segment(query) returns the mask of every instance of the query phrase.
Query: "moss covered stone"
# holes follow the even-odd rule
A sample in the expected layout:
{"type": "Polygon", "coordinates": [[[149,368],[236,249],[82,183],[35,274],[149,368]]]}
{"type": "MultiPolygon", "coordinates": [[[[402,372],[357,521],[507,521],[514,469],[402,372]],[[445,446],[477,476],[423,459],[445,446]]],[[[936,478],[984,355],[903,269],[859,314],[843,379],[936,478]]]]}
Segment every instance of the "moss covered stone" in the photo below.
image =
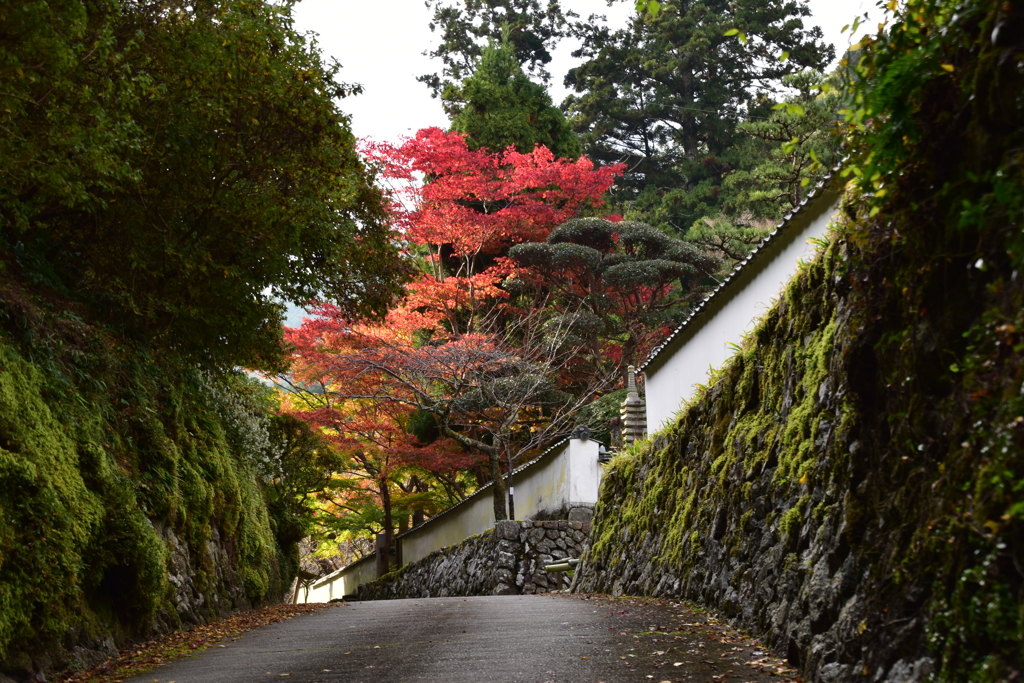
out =
{"type": "Polygon", "coordinates": [[[1021,277],[942,267],[945,257],[932,256],[936,272],[901,271],[899,262],[869,262],[851,245],[857,238],[856,203],[849,203],[844,224],[818,258],[804,266],[729,363],[669,427],[632,452],[611,461],[597,506],[591,545],[584,557],[578,589],[587,591],[682,597],[712,605],[763,635],[811,680],[924,680],[933,673],[943,680],[1002,680],[1022,664],[1023,625],[1020,521],[1024,514],[1024,394],[1021,389],[1024,321],[1021,277]],[[975,291],[969,312],[953,325],[942,300],[925,307],[913,300],[918,289],[933,291],[933,278],[942,278],[952,299],[975,291]],[[880,291],[857,285],[867,279],[901,283],[880,291]],[[957,373],[936,368],[935,357],[957,361],[957,373]],[[1000,287],[980,287],[977,279],[1001,282],[1000,287]],[[906,318],[893,299],[913,311],[906,318]]]}
{"type": "Polygon", "coordinates": [[[230,435],[213,392],[230,393],[231,377],[215,380],[183,364],[158,359],[9,284],[0,297],[0,433],[0,650],[4,671],[16,677],[86,664],[134,638],[219,616],[231,610],[283,597],[291,578],[290,549],[277,542],[263,487],[254,471],[251,458],[230,435]]]}

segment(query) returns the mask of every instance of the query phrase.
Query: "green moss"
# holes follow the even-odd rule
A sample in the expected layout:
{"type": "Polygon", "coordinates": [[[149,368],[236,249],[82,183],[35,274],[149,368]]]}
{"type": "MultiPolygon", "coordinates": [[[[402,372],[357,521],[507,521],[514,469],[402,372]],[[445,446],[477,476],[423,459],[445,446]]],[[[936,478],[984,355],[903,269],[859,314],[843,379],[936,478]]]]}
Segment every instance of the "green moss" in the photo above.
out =
{"type": "Polygon", "coordinates": [[[808,495],[799,499],[797,503],[786,511],[782,516],[779,523],[780,530],[786,538],[799,530],[802,525],[805,509],[810,499],[808,495]]]}
{"type": "Polygon", "coordinates": [[[237,571],[250,600],[256,602],[283,592],[290,578],[281,572],[282,557],[289,551],[277,545],[262,488],[243,453],[229,439],[219,415],[211,409],[205,382],[189,367],[155,359],[66,314],[36,308],[32,320],[46,342],[23,346],[0,331],[0,653],[37,649],[42,642],[59,642],[74,628],[101,637],[112,633],[118,641],[146,632],[158,612],[175,615],[167,578],[170,554],[154,524],[169,525],[186,544],[198,569],[197,588],[209,595],[232,586],[218,583],[218,568],[209,565],[206,545],[215,531],[235,554],[226,575],[237,571]]]}

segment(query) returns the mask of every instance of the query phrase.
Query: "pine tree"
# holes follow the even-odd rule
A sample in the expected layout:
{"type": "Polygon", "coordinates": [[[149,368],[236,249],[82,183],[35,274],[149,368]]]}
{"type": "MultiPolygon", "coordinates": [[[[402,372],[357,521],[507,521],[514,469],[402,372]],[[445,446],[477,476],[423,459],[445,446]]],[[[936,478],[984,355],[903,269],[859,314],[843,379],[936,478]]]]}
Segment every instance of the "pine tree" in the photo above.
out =
{"type": "MultiPolygon", "coordinates": [[[[689,229],[686,236],[689,241],[724,257],[727,268],[747,255],[785,213],[794,209],[841,158],[841,139],[837,122],[840,99],[838,93],[819,71],[809,70],[782,78],[783,85],[796,90],[796,94],[775,105],[770,117],[740,123],[737,131],[746,137],[746,146],[754,162],[724,178],[721,189],[719,212],[701,217],[689,229]]],[[[668,193],[662,203],[661,209],[670,204],[674,193],[668,193]]]]}
{"type": "Polygon", "coordinates": [[[435,11],[429,26],[431,31],[440,33],[441,42],[437,47],[427,53],[430,57],[440,59],[443,65],[440,73],[422,75],[417,79],[430,87],[434,97],[444,97],[445,89],[455,87],[473,72],[477,62],[491,41],[507,40],[518,63],[523,66],[529,75],[545,84],[551,80],[545,65],[551,62],[550,48],[567,33],[568,18],[576,15],[563,13],[558,0],[508,0],[426,0],[427,7],[435,11]]]}
{"type": "Polygon", "coordinates": [[[474,74],[465,80],[457,95],[451,89],[448,96],[462,100],[453,121],[453,129],[466,135],[471,151],[482,148],[498,154],[513,145],[519,153],[529,153],[538,145],[544,145],[558,158],[578,158],[582,151],[578,137],[559,109],[555,107],[544,87],[531,81],[522,70],[510,43],[490,44],[485,49],[474,74]]]}
{"type": "Polygon", "coordinates": [[[636,201],[640,208],[654,209],[669,188],[685,193],[662,219],[682,231],[717,207],[721,181],[741,164],[743,151],[737,144],[737,125],[741,120],[770,113],[756,108],[759,94],[773,92],[782,76],[808,68],[822,68],[833,56],[832,48],[822,43],[820,28],[805,29],[802,18],[810,15],[805,0],[683,0],[662,5],[656,16],[637,16],[626,29],[615,31],[592,22],[580,24],[576,30],[584,45],[574,54],[587,60],[567,75],[566,84],[576,91],[565,103],[588,155],[599,161],[625,161],[631,169],[622,182],[624,200],[636,201]],[[743,33],[744,41],[725,34],[733,28],[743,33]]]}

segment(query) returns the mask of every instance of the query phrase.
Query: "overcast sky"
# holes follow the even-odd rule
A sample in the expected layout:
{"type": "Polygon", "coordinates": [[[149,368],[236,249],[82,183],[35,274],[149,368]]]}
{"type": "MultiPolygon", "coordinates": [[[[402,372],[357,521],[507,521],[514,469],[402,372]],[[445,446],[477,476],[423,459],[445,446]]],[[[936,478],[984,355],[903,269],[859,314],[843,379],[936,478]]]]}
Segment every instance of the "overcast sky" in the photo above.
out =
{"type": "MultiPolygon", "coordinates": [[[[342,80],[363,84],[365,94],[342,101],[342,109],[352,116],[356,136],[394,141],[421,128],[432,126],[447,127],[447,120],[437,100],[432,99],[426,86],[416,81],[416,76],[440,70],[440,63],[421,55],[436,44],[437,38],[429,29],[430,14],[422,0],[393,0],[386,2],[359,0],[301,0],[294,11],[298,30],[318,33],[319,44],[326,56],[335,58],[343,65],[342,80]]],[[[849,44],[849,35],[840,34],[841,28],[859,14],[869,12],[872,18],[869,25],[873,30],[882,16],[872,0],[810,0],[811,22],[821,27],[827,41],[835,44],[838,56],[849,44]]],[[[607,15],[613,25],[624,26],[632,11],[633,0],[621,0],[608,7],[605,0],[562,0],[562,5],[584,17],[595,13],[607,15]]],[[[561,84],[565,73],[575,65],[571,53],[577,46],[574,40],[560,42],[549,69],[553,77],[550,90],[555,103],[560,103],[567,93],[561,84]]]]}
{"type": "MultiPolygon", "coordinates": [[[[297,30],[316,33],[320,47],[328,58],[336,58],[343,66],[341,80],[364,85],[364,94],[342,101],[341,109],[352,116],[353,131],[357,136],[392,141],[428,126],[447,127],[448,123],[438,100],[431,98],[427,87],[415,79],[419,75],[439,71],[441,64],[422,55],[438,41],[428,26],[431,16],[422,0],[391,0],[385,3],[366,0],[300,0],[294,12],[297,30]]],[[[866,11],[871,18],[868,25],[874,30],[883,15],[871,0],[808,0],[812,12],[811,23],[822,28],[826,40],[836,46],[836,55],[841,55],[850,42],[850,34],[841,35],[841,28],[866,11]]],[[[633,11],[634,0],[619,0],[609,8],[604,0],[562,0],[563,8],[573,10],[583,18],[595,13],[606,15],[613,26],[624,26],[633,11]]],[[[576,41],[564,40],[555,50],[549,69],[553,76],[550,91],[557,105],[568,94],[562,83],[564,74],[575,65],[571,53],[578,45],[576,41]]],[[[301,324],[301,310],[290,308],[287,325],[294,326],[301,324]]]]}

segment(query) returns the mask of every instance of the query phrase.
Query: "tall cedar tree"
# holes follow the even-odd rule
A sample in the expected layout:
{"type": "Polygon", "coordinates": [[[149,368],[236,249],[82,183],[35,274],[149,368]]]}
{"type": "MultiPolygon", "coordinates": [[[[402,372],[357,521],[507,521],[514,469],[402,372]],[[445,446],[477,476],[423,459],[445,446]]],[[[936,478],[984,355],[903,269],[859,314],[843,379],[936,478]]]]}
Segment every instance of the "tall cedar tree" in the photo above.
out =
{"type": "Polygon", "coordinates": [[[483,148],[491,152],[502,152],[511,146],[521,153],[532,152],[537,145],[544,145],[558,158],[577,159],[581,154],[581,145],[578,137],[560,110],[556,108],[544,87],[530,81],[520,66],[509,43],[491,43],[485,50],[474,73],[464,81],[457,94],[460,101],[459,112],[452,121],[453,129],[465,134],[471,151],[483,148]]]}
{"type": "Polygon", "coordinates": [[[702,206],[680,206],[670,222],[682,231],[715,206],[715,189],[739,160],[733,158],[737,124],[744,118],[756,96],[777,86],[782,76],[806,68],[821,68],[833,58],[833,48],[822,44],[820,28],[806,29],[802,19],[810,14],[804,0],[685,0],[664,4],[657,16],[636,16],[627,28],[615,31],[595,22],[577,24],[576,32],[584,44],[573,55],[587,60],[568,74],[565,83],[576,92],[564,102],[584,143],[584,151],[597,161],[627,163],[629,170],[622,183],[625,201],[640,198],[640,208],[655,207],[668,189],[702,196],[702,206]],[[724,34],[735,27],[746,35],[746,44],[724,34]]]}
{"type": "MultiPolygon", "coordinates": [[[[738,127],[739,134],[746,136],[747,151],[756,161],[727,175],[721,187],[718,211],[702,217],[688,228],[687,240],[721,257],[726,270],[745,257],[766,235],[784,214],[794,209],[814,189],[814,185],[839,162],[842,154],[840,131],[837,121],[841,99],[833,83],[813,69],[783,77],[782,84],[796,90],[795,94],[776,106],[768,118],[743,122],[738,127]]],[[[671,214],[675,204],[687,199],[669,191],[654,216],[671,214]]]]}
{"type": "Polygon", "coordinates": [[[10,262],[91,305],[95,314],[132,335],[205,364],[273,369],[281,366],[282,300],[304,303],[313,298],[332,299],[355,315],[382,314],[400,287],[401,266],[379,194],[357,155],[348,120],[334,102],[352,91],[337,80],[340,66],[323,64],[321,53],[293,28],[292,1],[226,0],[183,3],[171,0],[89,2],[62,0],[52,3],[21,3],[4,15],[0,57],[0,159],[0,234],[10,262]]]}
{"type": "Polygon", "coordinates": [[[440,33],[441,43],[427,54],[431,57],[440,59],[443,65],[440,73],[422,75],[418,79],[430,88],[434,97],[442,97],[449,117],[456,115],[457,98],[451,98],[446,91],[458,89],[458,84],[470,76],[488,44],[504,40],[508,41],[518,63],[524,66],[529,75],[546,84],[550,81],[550,75],[546,69],[552,58],[550,50],[556,42],[566,34],[568,26],[567,17],[572,15],[563,14],[558,0],[426,0],[427,7],[435,11],[429,26],[431,31],[440,33]]]}

